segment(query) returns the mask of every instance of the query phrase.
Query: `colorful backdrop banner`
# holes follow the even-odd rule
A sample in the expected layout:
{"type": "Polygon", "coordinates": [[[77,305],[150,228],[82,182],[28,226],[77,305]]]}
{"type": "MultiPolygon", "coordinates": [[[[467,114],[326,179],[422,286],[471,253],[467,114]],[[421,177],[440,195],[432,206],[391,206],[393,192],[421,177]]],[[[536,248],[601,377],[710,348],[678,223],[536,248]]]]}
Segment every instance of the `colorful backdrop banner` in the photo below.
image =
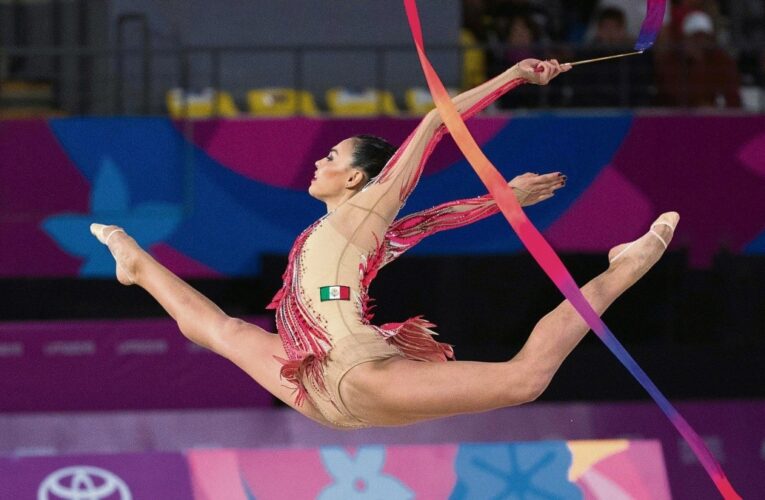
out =
{"type": "MultiPolygon", "coordinates": [[[[94,220],[123,224],[158,260],[186,278],[258,275],[261,254],[286,253],[299,232],[322,214],[322,205],[305,193],[317,159],[342,138],[361,132],[375,133],[398,143],[416,126],[416,120],[399,118],[344,120],[303,119],[194,121],[187,132],[165,118],[67,118],[51,120],[0,121],[0,277],[74,277],[113,276],[112,258],[89,234],[86,227],[94,220]]],[[[673,241],[671,250],[686,249],[691,266],[706,267],[720,250],[740,254],[765,254],[765,116],[645,116],[618,113],[610,115],[537,115],[518,117],[476,117],[467,123],[480,145],[507,179],[524,172],[564,171],[568,185],[552,199],[528,209],[529,217],[558,252],[595,252],[603,254],[614,245],[643,233],[657,213],[673,208],[683,215],[683,228],[673,241]]],[[[448,137],[439,145],[404,213],[451,200],[487,192],[448,137]]],[[[427,239],[411,251],[417,254],[491,254],[520,252],[523,247],[499,216],[456,231],[448,231],[427,239]]]]}
{"type": "Polygon", "coordinates": [[[323,500],[348,500],[368,498],[403,499],[426,498],[459,500],[497,498],[607,499],[622,498],[662,500],[670,497],[660,444],[653,441],[555,441],[451,445],[327,447],[315,449],[251,450],[204,450],[187,452],[187,456],[196,500],[228,499],[235,500],[291,498],[315,498],[323,500]]]}

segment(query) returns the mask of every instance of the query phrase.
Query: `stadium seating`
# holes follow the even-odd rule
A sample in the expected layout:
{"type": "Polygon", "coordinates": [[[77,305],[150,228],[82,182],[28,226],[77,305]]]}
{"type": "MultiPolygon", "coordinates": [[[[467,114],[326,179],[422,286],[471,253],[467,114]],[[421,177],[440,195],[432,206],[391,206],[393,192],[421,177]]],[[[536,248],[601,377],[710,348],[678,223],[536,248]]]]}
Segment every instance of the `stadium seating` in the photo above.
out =
{"type": "Polygon", "coordinates": [[[206,118],[215,116],[232,117],[237,116],[239,112],[230,93],[223,91],[217,91],[211,88],[207,88],[199,93],[191,93],[179,88],[170,89],[166,94],[166,102],[167,108],[172,118],[206,118]]]}
{"type": "Polygon", "coordinates": [[[486,55],[479,42],[469,30],[464,28],[460,30],[460,46],[462,49],[462,89],[468,89],[477,86],[487,80],[487,66],[486,55]]]}
{"type": "Polygon", "coordinates": [[[371,88],[367,88],[360,91],[342,87],[333,87],[327,91],[325,96],[328,109],[331,115],[338,116],[366,116],[387,115],[394,116],[399,114],[393,95],[390,91],[382,91],[371,88]]]}
{"type": "Polygon", "coordinates": [[[251,89],[247,94],[247,101],[250,113],[256,116],[265,116],[272,117],[297,115],[314,116],[318,115],[318,109],[312,94],[308,91],[277,87],[269,88],[251,89]]]}
{"type": "MultiPolygon", "coordinates": [[[[432,97],[428,89],[423,87],[414,87],[406,90],[404,95],[407,112],[417,115],[423,115],[435,107],[432,97]]],[[[450,96],[454,96],[458,94],[458,90],[451,88],[447,89],[450,96]]]]}
{"type": "Polygon", "coordinates": [[[55,106],[55,100],[52,84],[45,82],[11,81],[0,81],[0,118],[8,118],[6,119],[61,116],[65,114],[55,106]]]}

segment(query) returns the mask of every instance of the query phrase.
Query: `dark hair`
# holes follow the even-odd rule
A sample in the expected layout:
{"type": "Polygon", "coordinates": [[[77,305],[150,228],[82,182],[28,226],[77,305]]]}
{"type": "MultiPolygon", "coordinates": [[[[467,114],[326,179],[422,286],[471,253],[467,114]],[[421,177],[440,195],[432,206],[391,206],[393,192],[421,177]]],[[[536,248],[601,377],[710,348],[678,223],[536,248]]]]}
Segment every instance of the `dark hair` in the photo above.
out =
{"type": "Polygon", "coordinates": [[[384,139],[371,135],[362,134],[351,137],[354,139],[354,147],[351,165],[356,168],[360,169],[366,176],[368,181],[376,177],[395,152],[397,148],[384,139]]]}

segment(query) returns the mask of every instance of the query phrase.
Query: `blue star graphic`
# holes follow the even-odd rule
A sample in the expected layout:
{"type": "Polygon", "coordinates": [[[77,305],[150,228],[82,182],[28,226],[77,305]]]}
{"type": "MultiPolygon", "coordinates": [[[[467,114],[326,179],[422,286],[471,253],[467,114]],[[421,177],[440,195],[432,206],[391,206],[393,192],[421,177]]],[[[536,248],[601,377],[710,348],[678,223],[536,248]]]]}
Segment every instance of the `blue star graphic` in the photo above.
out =
{"type": "Polygon", "coordinates": [[[246,500],[256,500],[256,498],[245,478],[240,468],[239,473],[240,481],[242,485],[243,490],[246,500]]]}
{"type": "Polygon", "coordinates": [[[337,447],[324,447],[320,449],[320,454],[327,471],[333,477],[333,483],[324,488],[317,497],[320,500],[375,500],[379,499],[394,500],[404,500],[414,498],[414,493],[398,479],[382,471],[386,458],[385,448],[381,446],[364,446],[357,449],[356,457],[350,456],[344,449],[337,447]]]}
{"type": "Polygon", "coordinates": [[[48,217],[42,223],[42,229],[53,238],[62,250],[71,255],[83,258],[84,262],[80,270],[80,276],[89,277],[108,277],[114,274],[114,262],[110,252],[89,233],[89,225],[93,222],[122,226],[142,247],[146,248],[171,236],[182,220],[182,210],[179,205],[162,202],[145,202],[131,208],[129,188],[119,169],[110,158],[104,158],[100,169],[94,181],[90,197],[90,213],[86,214],[61,213],[48,217]]]}
{"type": "Polygon", "coordinates": [[[454,500],[461,499],[549,499],[582,499],[582,493],[577,486],[568,480],[567,473],[571,463],[571,456],[564,442],[545,442],[541,443],[530,443],[487,445],[462,445],[455,462],[458,480],[450,498],[454,500]]]}

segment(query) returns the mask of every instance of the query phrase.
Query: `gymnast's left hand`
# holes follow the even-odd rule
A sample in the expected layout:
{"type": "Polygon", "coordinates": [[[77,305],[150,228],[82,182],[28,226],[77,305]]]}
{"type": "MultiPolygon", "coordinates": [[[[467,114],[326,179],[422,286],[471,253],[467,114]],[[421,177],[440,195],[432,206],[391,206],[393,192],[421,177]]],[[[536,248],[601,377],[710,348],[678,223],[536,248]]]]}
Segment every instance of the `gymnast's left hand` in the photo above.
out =
{"type": "Polygon", "coordinates": [[[525,79],[528,83],[540,85],[545,85],[561,73],[569,71],[572,67],[569,63],[560,64],[556,59],[542,61],[537,59],[530,58],[520,61],[517,65],[521,78],[525,79]]]}
{"type": "Polygon", "coordinates": [[[555,172],[541,175],[534,173],[527,173],[514,177],[508,184],[512,189],[521,206],[530,206],[553,197],[556,191],[565,186],[567,177],[560,172],[555,172]]]}

